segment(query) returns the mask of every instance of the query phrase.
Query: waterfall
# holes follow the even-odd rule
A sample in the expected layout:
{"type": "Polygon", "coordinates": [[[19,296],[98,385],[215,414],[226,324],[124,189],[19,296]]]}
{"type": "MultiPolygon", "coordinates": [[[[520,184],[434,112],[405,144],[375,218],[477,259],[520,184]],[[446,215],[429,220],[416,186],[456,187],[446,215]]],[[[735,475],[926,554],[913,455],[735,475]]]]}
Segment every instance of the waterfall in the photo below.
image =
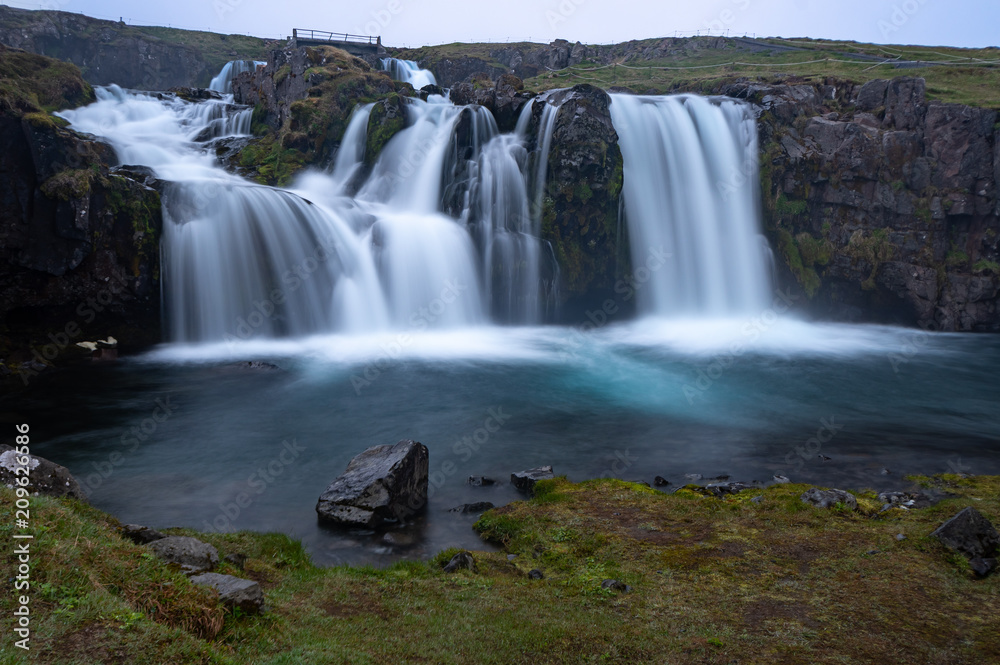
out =
{"type": "Polygon", "coordinates": [[[419,90],[427,85],[436,85],[436,79],[433,74],[429,70],[421,69],[415,61],[407,60],[402,60],[391,58],[384,58],[380,60],[383,70],[389,73],[390,77],[396,80],[410,83],[415,90],[419,90]]]}
{"type": "Polygon", "coordinates": [[[766,259],[767,245],[762,236],[757,164],[757,143],[755,121],[747,105],[723,98],[713,99],[692,95],[653,97],[613,94],[610,110],[624,160],[624,205],[634,267],[645,264],[652,251],[663,251],[669,258],[652,273],[648,283],[637,294],[641,314],[713,316],[759,311],[768,306],[770,286],[766,259]]]}
{"type": "Polygon", "coordinates": [[[232,94],[232,82],[240,73],[247,72],[253,72],[258,65],[266,65],[266,61],[240,60],[235,60],[225,64],[219,74],[214,77],[211,81],[208,89],[225,94],[232,94]]]}

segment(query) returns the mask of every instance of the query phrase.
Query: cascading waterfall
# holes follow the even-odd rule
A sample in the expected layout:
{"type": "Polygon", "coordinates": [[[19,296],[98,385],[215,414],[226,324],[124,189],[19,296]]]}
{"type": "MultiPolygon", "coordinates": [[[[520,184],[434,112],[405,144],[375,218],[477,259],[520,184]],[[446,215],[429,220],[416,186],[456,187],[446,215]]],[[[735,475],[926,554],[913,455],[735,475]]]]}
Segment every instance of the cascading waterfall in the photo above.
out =
{"type": "Polygon", "coordinates": [[[421,69],[415,61],[407,60],[400,60],[392,57],[380,59],[382,69],[388,73],[395,80],[410,83],[415,90],[419,90],[426,85],[437,85],[436,79],[433,74],[429,70],[421,69]]]}
{"type": "Polygon", "coordinates": [[[225,64],[219,74],[212,79],[208,89],[225,94],[231,94],[233,80],[241,73],[254,71],[257,66],[266,65],[266,61],[242,60],[235,60],[225,64]]]}
{"type": "MultiPolygon", "coordinates": [[[[187,342],[478,325],[487,322],[539,324],[552,301],[558,270],[552,250],[540,237],[541,205],[558,105],[542,100],[534,159],[529,159],[527,135],[533,109],[524,109],[513,134],[499,134],[493,116],[481,106],[457,107],[441,96],[407,100],[407,126],[386,143],[372,167],[364,166],[370,104],[356,107],[329,173],[308,172],[288,191],[256,185],[219,169],[210,146],[213,139],[247,133],[251,111],[217,99],[193,103],[175,97],[128,92],[112,85],[98,90],[96,104],[60,114],[77,129],[108,138],[123,163],[149,165],[164,182],[163,288],[165,313],[171,340],[187,342]]],[[[766,300],[767,282],[757,225],[754,121],[740,104],[689,96],[658,98],[614,95],[611,110],[625,160],[624,194],[635,264],[653,247],[672,256],[650,287],[640,291],[642,312],[658,314],[727,313],[756,306],[766,300]]],[[[411,66],[395,65],[414,80],[411,66]]]]}
{"type": "Polygon", "coordinates": [[[613,94],[610,110],[624,159],[623,195],[634,266],[644,265],[652,252],[661,252],[669,258],[654,263],[659,266],[638,294],[639,312],[664,316],[721,316],[762,310],[770,303],[766,240],[760,235],[761,219],[758,185],[756,127],[748,106],[733,100],[706,98],[694,95],[654,97],[613,94]]]}

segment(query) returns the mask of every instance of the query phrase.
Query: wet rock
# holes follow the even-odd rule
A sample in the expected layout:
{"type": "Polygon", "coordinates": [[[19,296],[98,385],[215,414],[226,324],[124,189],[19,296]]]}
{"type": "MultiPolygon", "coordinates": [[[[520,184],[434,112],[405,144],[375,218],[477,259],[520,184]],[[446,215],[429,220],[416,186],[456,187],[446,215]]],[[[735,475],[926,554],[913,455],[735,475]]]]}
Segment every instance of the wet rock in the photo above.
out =
{"type": "Polygon", "coordinates": [[[517,489],[523,493],[529,494],[533,492],[534,487],[538,480],[549,479],[554,478],[553,466],[542,466],[511,474],[511,482],[517,489]]]}
{"type": "Polygon", "coordinates": [[[791,482],[789,478],[781,474],[774,474],[772,477],[772,481],[777,484],[787,484],[791,482]]]}
{"type": "Polygon", "coordinates": [[[404,548],[413,546],[415,540],[413,536],[403,533],[394,532],[384,534],[382,538],[382,542],[388,545],[399,548],[404,548]]]}
{"type": "Polygon", "coordinates": [[[321,520],[346,526],[375,527],[385,522],[402,520],[424,509],[428,488],[428,450],[423,444],[409,440],[403,440],[394,445],[383,445],[370,448],[352,459],[345,472],[333,482],[319,498],[316,509],[321,520]]]}
{"type": "Polygon", "coordinates": [[[475,561],[471,553],[464,551],[454,555],[448,563],[443,568],[444,572],[448,573],[452,573],[462,569],[466,569],[475,572],[476,568],[475,561]]]}
{"type": "Polygon", "coordinates": [[[924,508],[935,504],[950,494],[934,491],[916,491],[912,492],[898,491],[886,491],[878,494],[877,497],[879,501],[892,507],[907,509],[916,508],[914,509],[924,508]]]}
{"type": "Polygon", "coordinates": [[[68,497],[87,502],[86,495],[72,474],[64,467],[39,456],[19,454],[14,447],[0,443],[0,483],[10,488],[25,487],[30,493],[56,497],[68,497]],[[28,468],[28,485],[22,485],[17,478],[24,478],[24,473],[18,469],[28,468]]]}
{"type": "Polygon", "coordinates": [[[484,512],[495,507],[493,503],[484,501],[480,502],[468,503],[457,506],[449,510],[449,512],[465,514],[476,514],[484,512]]]}
{"type": "Polygon", "coordinates": [[[656,476],[654,479],[654,486],[661,487],[670,485],[670,482],[662,476],[656,476]]]}
{"type": "Polygon", "coordinates": [[[833,508],[837,503],[842,504],[850,510],[857,510],[857,501],[855,497],[848,492],[836,489],[826,490],[822,490],[818,488],[811,488],[803,493],[800,498],[803,502],[819,508],[833,508]]]}
{"type": "Polygon", "coordinates": [[[613,579],[607,579],[602,582],[601,587],[604,590],[611,590],[626,593],[632,590],[630,586],[620,581],[613,579]]]}
{"type": "Polygon", "coordinates": [[[488,477],[482,476],[470,476],[467,481],[468,485],[475,487],[492,486],[497,484],[496,480],[488,477]]]}
{"type": "Polygon", "coordinates": [[[529,579],[537,580],[544,579],[544,575],[542,571],[536,568],[529,571],[528,574],[529,579]]]}
{"type": "Polygon", "coordinates": [[[1000,537],[992,523],[975,508],[967,507],[948,520],[930,534],[935,537],[947,547],[964,555],[972,561],[977,560],[976,566],[987,574],[995,567],[995,558],[1000,550],[1000,537]],[[989,558],[994,560],[992,567],[988,562],[989,558]]]}
{"type": "Polygon", "coordinates": [[[215,547],[192,537],[180,536],[169,536],[153,541],[147,545],[157,557],[169,563],[174,563],[198,572],[212,570],[219,562],[218,552],[215,547]]]}
{"type": "Polygon", "coordinates": [[[241,570],[244,568],[247,558],[247,556],[241,553],[230,553],[225,556],[223,560],[233,566],[241,570]]]}
{"type": "Polygon", "coordinates": [[[759,484],[740,481],[729,481],[731,482],[711,483],[704,487],[714,496],[721,496],[735,494],[748,489],[755,489],[759,487],[759,484]]]}
{"type": "Polygon", "coordinates": [[[144,545],[167,537],[166,535],[144,526],[133,524],[127,524],[120,527],[120,532],[123,537],[139,545],[144,545]]]}
{"type": "Polygon", "coordinates": [[[218,592],[219,598],[226,606],[239,609],[248,614],[255,614],[261,612],[264,602],[264,595],[258,583],[254,581],[217,573],[203,573],[189,578],[192,583],[211,587],[218,592]]]}

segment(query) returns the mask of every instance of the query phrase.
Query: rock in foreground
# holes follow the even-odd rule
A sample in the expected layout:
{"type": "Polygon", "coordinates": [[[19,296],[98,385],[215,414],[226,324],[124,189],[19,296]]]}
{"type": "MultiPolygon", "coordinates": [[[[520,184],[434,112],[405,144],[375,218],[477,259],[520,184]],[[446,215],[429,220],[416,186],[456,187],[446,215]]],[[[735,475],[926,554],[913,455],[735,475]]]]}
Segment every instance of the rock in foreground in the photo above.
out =
{"type": "Polygon", "coordinates": [[[344,474],[337,478],[319,498],[316,509],[321,520],[346,526],[373,527],[385,522],[401,520],[425,508],[428,488],[428,449],[423,444],[409,440],[403,440],[392,446],[383,445],[370,448],[352,459],[344,474]]]}
{"type": "Polygon", "coordinates": [[[931,535],[937,538],[946,546],[963,554],[970,559],[970,565],[978,576],[986,576],[997,567],[997,555],[1000,550],[1000,536],[992,523],[975,508],[967,507],[936,529],[931,535]]]}
{"type": "Polygon", "coordinates": [[[823,490],[816,488],[811,488],[805,492],[800,497],[803,502],[820,508],[831,508],[840,503],[850,510],[857,510],[857,500],[853,495],[846,491],[834,489],[828,490],[823,490]]]}
{"type": "Polygon", "coordinates": [[[22,456],[17,453],[16,449],[8,445],[0,445],[0,483],[11,488],[21,486],[16,479],[24,476],[24,472],[17,472],[19,458],[27,457],[28,475],[29,482],[25,487],[30,493],[58,497],[68,496],[86,502],[86,495],[68,469],[44,458],[33,455],[22,456]]]}
{"type": "Polygon", "coordinates": [[[219,598],[226,606],[237,608],[247,613],[260,613],[264,602],[264,596],[257,582],[228,575],[213,573],[206,573],[189,578],[192,583],[209,586],[215,589],[219,594],[219,598]]]}
{"type": "Polygon", "coordinates": [[[159,558],[169,563],[175,563],[195,572],[208,571],[214,568],[219,562],[219,557],[216,548],[195,538],[183,536],[169,536],[152,542],[148,546],[159,558]]]}

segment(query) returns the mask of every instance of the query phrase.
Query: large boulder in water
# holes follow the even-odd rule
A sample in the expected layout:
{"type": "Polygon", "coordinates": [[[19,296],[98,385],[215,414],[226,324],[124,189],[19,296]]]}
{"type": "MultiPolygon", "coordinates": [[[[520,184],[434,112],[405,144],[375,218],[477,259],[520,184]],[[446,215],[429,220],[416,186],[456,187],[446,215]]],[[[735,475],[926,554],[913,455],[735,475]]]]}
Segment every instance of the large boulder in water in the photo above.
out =
{"type": "Polygon", "coordinates": [[[397,444],[371,447],[352,459],[345,472],[333,482],[319,498],[316,509],[321,520],[341,525],[365,527],[377,526],[384,522],[401,520],[425,508],[428,488],[428,449],[423,444],[410,440],[401,440],[397,444]]]}

